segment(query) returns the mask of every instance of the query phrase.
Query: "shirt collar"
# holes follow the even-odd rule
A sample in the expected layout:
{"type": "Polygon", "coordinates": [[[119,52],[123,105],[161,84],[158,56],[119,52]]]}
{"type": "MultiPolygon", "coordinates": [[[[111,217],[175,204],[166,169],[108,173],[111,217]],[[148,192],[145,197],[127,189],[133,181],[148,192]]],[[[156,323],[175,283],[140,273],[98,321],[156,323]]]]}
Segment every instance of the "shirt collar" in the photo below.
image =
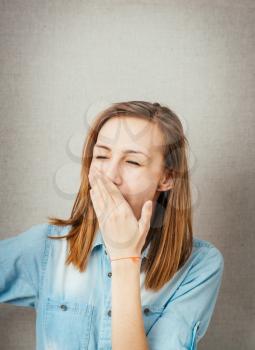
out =
{"type": "Polygon", "coordinates": [[[92,246],[92,251],[96,246],[101,245],[105,246],[102,236],[101,231],[98,229],[95,236],[92,246]]]}
{"type": "MultiPolygon", "coordinates": [[[[102,235],[100,229],[98,229],[95,236],[92,246],[92,247],[91,251],[92,250],[97,246],[102,246],[106,249],[103,238],[102,239],[102,235]]],[[[149,252],[150,243],[149,243],[145,250],[144,250],[142,254],[142,258],[147,258],[148,250],[149,252]]]]}

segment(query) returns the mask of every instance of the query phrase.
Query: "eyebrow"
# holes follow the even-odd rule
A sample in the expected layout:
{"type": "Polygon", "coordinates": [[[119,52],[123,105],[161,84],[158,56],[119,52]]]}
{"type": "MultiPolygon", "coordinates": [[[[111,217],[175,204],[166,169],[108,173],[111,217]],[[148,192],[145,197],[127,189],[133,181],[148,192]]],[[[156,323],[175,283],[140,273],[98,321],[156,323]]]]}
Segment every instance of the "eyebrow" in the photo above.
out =
{"type": "MultiPolygon", "coordinates": [[[[129,149],[123,151],[124,154],[129,153],[133,153],[137,154],[138,153],[145,155],[146,157],[150,159],[151,157],[145,153],[141,151],[129,149]]],[[[106,149],[106,150],[110,151],[112,150],[108,147],[104,145],[100,144],[95,144],[95,147],[106,149]]]]}

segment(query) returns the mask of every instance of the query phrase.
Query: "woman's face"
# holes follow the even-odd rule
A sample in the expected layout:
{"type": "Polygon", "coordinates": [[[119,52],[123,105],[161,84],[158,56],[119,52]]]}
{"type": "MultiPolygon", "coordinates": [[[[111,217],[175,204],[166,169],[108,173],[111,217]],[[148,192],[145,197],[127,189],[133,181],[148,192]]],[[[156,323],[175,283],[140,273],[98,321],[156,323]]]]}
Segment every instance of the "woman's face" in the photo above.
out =
{"type": "Polygon", "coordinates": [[[170,183],[164,182],[163,165],[163,156],[162,152],[163,138],[162,134],[157,125],[143,119],[125,116],[120,118],[113,117],[106,122],[100,130],[97,140],[93,150],[93,156],[89,172],[90,177],[94,173],[96,169],[105,174],[118,188],[132,209],[138,221],[140,219],[142,207],[146,200],[153,200],[153,211],[154,211],[157,198],[161,191],[168,190],[170,183]]]}

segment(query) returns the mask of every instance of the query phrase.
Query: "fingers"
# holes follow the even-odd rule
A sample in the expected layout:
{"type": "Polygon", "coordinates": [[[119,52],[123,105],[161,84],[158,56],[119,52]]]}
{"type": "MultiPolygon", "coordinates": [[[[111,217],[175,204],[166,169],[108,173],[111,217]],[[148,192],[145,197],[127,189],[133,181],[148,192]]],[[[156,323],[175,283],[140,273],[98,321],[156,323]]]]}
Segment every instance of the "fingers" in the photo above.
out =
{"type": "Polygon", "coordinates": [[[99,222],[99,225],[103,231],[104,227],[104,226],[108,218],[110,213],[111,213],[115,206],[114,202],[109,193],[103,181],[102,180],[102,175],[97,173],[92,176],[90,176],[90,180],[92,189],[91,188],[90,193],[94,208],[99,222]]]}
{"type": "MultiPolygon", "coordinates": [[[[116,185],[106,176],[102,173],[95,169],[95,173],[94,177],[101,180],[101,181],[98,182],[98,185],[102,194],[104,195],[104,199],[108,195],[111,200],[111,202],[109,202],[109,206],[113,205],[118,206],[124,202],[125,200],[122,194],[116,185]]],[[[93,179],[92,177],[92,181],[93,183],[93,179]]]]}
{"type": "Polygon", "coordinates": [[[116,185],[105,176],[103,179],[105,185],[113,200],[116,206],[118,206],[122,204],[125,200],[122,194],[116,185]]]}
{"type": "Polygon", "coordinates": [[[105,210],[111,205],[110,200],[111,202],[111,199],[103,183],[102,182],[101,178],[98,175],[95,181],[95,184],[94,189],[97,194],[98,192],[98,196],[101,203],[102,210],[105,209],[105,210]]]}
{"type": "Polygon", "coordinates": [[[141,217],[139,221],[139,230],[141,234],[148,233],[150,227],[150,223],[152,212],[152,201],[150,200],[151,201],[146,201],[143,206],[141,214],[141,217]]]}

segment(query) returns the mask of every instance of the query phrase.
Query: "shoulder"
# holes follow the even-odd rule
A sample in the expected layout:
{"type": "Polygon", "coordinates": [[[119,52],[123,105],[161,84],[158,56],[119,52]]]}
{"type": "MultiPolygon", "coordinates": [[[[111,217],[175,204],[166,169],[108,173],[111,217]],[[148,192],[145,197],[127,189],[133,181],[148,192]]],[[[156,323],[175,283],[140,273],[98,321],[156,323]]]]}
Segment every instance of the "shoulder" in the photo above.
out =
{"type": "Polygon", "coordinates": [[[193,244],[192,253],[189,258],[179,272],[180,283],[171,301],[175,300],[181,296],[188,295],[193,299],[199,301],[196,297],[198,295],[204,295],[204,298],[215,298],[221,284],[224,267],[224,260],[223,255],[219,249],[213,244],[211,242],[193,237],[193,244]],[[206,294],[199,294],[204,293],[206,294]]]}
{"type": "Polygon", "coordinates": [[[51,229],[48,224],[44,223],[40,223],[26,228],[22,231],[17,234],[10,237],[10,236],[0,241],[0,261],[5,263],[5,265],[9,263],[10,264],[19,259],[31,260],[33,259],[38,260],[44,253],[47,236],[51,229]]]}
{"type": "Polygon", "coordinates": [[[11,237],[6,238],[3,240],[15,240],[20,241],[22,240],[35,243],[41,243],[39,242],[48,238],[48,236],[55,236],[62,235],[66,234],[67,229],[69,229],[70,225],[68,226],[62,227],[54,225],[47,223],[43,222],[45,223],[40,223],[32,225],[15,235],[11,237]]]}
{"type": "Polygon", "coordinates": [[[64,231],[63,227],[62,229],[57,226],[46,223],[38,223],[26,228],[22,231],[15,235],[0,240],[0,250],[2,254],[4,254],[7,259],[9,252],[13,257],[16,253],[17,256],[20,255],[27,257],[31,257],[38,258],[43,255],[47,244],[49,241],[48,236],[55,236],[60,234],[64,231]]]}
{"type": "Polygon", "coordinates": [[[222,272],[224,268],[224,258],[223,254],[217,246],[211,242],[207,240],[202,239],[195,237],[193,237],[192,261],[192,265],[198,265],[203,268],[208,269],[210,268],[219,270],[222,272]]]}
{"type": "Polygon", "coordinates": [[[46,223],[38,223],[40,224],[36,224],[24,229],[20,232],[0,240],[2,245],[11,244],[21,244],[25,244],[23,243],[30,244],[28,243],[34,244],[39,243],[47,237],[48,233],[50,233],[51,229],[50,225],[46,223]]]}

